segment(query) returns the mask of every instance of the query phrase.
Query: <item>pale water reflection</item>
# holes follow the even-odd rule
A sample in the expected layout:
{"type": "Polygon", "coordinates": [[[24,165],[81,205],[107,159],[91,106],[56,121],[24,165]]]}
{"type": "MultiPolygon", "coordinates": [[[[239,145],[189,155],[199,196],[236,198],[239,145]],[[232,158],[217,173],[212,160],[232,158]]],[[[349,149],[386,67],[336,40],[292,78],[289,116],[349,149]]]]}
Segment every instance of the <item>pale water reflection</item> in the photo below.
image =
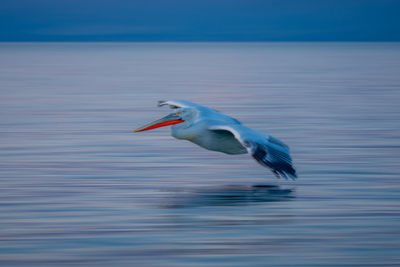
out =
{"type": "Polygon", "coordinates": [[[400,264],[400,89],[400,45],[396,43],[85,43],[29,44],[1,43],[0,52],[0,266],[233,266],[395,266],[400,264]],[[299,177],[296,181],[277,180],[271,172],[259,165],[248,155],[231,156],[205,150],[190,143],[173,139],[166,128],[135,134],[130,131],[143,124],[166,115],[170,110],[156,107],[157,101],[172,98],[185,99],[212,107],[238,119],[251,128],[276,136],[289,145],[299,177]]]}

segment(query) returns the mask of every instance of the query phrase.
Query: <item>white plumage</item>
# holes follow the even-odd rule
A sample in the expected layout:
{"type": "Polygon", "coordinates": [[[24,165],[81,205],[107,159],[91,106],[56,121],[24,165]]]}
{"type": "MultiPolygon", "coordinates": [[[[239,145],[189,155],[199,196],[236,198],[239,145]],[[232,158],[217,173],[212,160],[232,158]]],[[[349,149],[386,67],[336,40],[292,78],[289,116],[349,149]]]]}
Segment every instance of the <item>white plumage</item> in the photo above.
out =
{"type": "Polygon", "coordinates": [[[258,163],[269,168],[278,177],[290,178],[294,179],[298,177],[292,163],[288,146],[278,139],[251,129],[243,125],[237,120],[210,108],[183,100],[171,100],[169,101],[160,101],[159,106],[169,105],[175,112],[159,120],[144,126],[134,131],[135,132],[143,131],[169,125],[172,125],[172,136],[178,139],[182,139],[190,141],[206,149],[221,152],[228,154],[240,154],[249,153],[258,163]]]}

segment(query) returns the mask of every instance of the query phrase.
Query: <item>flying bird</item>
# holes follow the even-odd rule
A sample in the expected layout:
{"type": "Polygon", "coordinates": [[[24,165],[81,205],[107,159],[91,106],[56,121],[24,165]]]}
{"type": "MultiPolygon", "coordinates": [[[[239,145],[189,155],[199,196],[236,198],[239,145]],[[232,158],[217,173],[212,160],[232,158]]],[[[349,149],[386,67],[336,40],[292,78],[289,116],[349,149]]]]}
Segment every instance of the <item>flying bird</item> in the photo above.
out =
{"type": "Polygon", "coordinates": [[[289,177],[293,179],[297,178],[296,172],[293,166],[288,146],[278,139],[263,133],[258,132],[243,125],[237,120],[208,107],[182,100],[172,100],[168,101],[159,101],[158,106],[168,105],[175,110],[174,112],[158,120],[132,131],[135,132],[140,132],[171,125],[172,133],[173,138],[187,140],[209,150],[221,152],[228,154],[242,154],[249,153],[259,163],[263,166],[267,167],[274,173],[277,178],[283,177],[287,179],[289,177]]]}

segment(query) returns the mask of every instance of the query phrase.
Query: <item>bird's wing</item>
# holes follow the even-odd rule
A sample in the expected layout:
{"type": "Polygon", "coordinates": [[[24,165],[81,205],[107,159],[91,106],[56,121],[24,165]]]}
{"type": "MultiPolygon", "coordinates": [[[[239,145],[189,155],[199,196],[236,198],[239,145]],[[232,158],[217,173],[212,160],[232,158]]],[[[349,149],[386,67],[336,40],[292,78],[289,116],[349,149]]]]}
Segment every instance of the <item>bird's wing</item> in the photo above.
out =
{"type": "Polygon", "coordinates": [[[198,112],[199,116],[199,119],[210,119],[214,121],[220,121],[231,124],[241,124],[239,121],[216,110],[208,107],[183,100],[171,100],[167,101],[160,101],[158,102],[158,106],[170,105],[168,106],[173,109],[180,108],[190,108],[194,109],[198,112]]]}
{"type": "Polygon", "coordinates": [[[217,130],[219,131],[224,130],[230,132],[247,150],[257,162],[266,167],[270,168],[277,178],[282,177],[286,178],[290,177],[293,179],[297,178],[296,172],[292,164],[292,160],[290,155],[288,146],[278,139],[258,132],[241,125],[217,125],[209,127],[209,130],[217,130]]]}
{"type": "Polygon", "coordinates": [[[158,102],[158,106],[170,105],[170,108],[176,109],[174,108],[198,108],[201,106],[199,105],[188,101],[182,100],[170,100],[168,101],[160,101],[158,102]]]}

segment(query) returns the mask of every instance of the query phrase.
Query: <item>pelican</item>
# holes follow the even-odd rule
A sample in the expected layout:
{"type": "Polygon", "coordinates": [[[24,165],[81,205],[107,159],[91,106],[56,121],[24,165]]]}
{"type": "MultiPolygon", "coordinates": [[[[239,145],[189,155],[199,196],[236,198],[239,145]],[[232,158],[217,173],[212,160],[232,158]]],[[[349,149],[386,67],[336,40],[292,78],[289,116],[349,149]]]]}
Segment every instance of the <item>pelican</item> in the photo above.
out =
{"type": "Polygon", "coordinates": [[[143,126],[132,132],[140,132],[150,130],[161,127],[172,125],[172,136],[177,139],[187,140],[209,150],[221,152],[232,155],[249,153],[258,163],[270,169],[277,178],[284,177],[286,180],[289,176],[293,180],[298,177],[292,164],[292,160],[289,153],[289,147],[277,138],[258,132],[243,125],[237,120],[208,107],[182,100],[172,100],[168,101],[159,101],[158,106],[168,105],[176,111],[158,120],[143,126]]]}

